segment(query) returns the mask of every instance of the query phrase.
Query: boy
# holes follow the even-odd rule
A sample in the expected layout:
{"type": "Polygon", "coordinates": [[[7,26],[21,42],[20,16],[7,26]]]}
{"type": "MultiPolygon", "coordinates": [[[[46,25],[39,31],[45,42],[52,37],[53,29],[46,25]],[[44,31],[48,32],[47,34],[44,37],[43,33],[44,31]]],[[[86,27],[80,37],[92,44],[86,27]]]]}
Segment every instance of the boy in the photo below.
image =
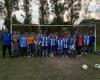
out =
{"type": "Polygon", "coordinates": [[[17,31],[14,31],[12,37],[12,44],[13,46],[12,47],[13,51],[12,49],[13,55],[13,56],[17,56],[15,57],[19,56],[19,49],[18,40],[18,36],[16,32],[17,31]]]}
{"type": "Polygon", "coordinates": [[[24,33],[23,35],[21,35],[19,40],[20,48],[21,56],[23,56],[27,55],[27,38],[24,33]]]}
{"type": "Polygon", "coordinates": [[[58,44],[57,43],[58,50],[58,54],[59,56],[63,56],[63,39],[60,37],[59,37],[57,42],[58,44]]]}
{"type": "Polygon", "coordinates": [[[70,45],[69,43],[70,48],[69,53],[69,57],[75,57],[76,53],[76,47],[75,43],[76,41],[76,37],[74,35],[70,37],[70,45]]]}
{"type": "Polygon", "coordinates": [[[84,36],[84,55],[87,55],[89,52],[89,43],[90,39],[89,41],[89,36],[87,32],[84,36]]]}
{"type": "Polygon", "coordinates": [[[69,44],[68,34],[64,36],[66,37],[63,38],[63,55],[64,57],[68,57],[69,55],[69,49],[68,42],[69,44]]]}
{"type": "Polygon", "coordinates": [[[50,56],[53,57],[55,53],[55,52],[56,48],[55,50],[56,46],[56,40],[53,34],[52,35],[50,39],[50,56]]]}
{"type": "Polygon", "coordinates": [[[58,36],[59,38],[58,33],[55,33],[54,36],[56,41],[55,46],[55,54],[53,55],[57,56],[58,54],[58,36]]]}
{"type": "Polygon", "coordinates": [[[37,34],[36,41],[37,45],[36,43],[36,46],[35,50],[38,57],[39,55],[41,58],[42,55],[41,44],[42,34],[40,33],[41,34],[37,34]]]}
{"type": "Polygon", "coordinates": [[[29,53],[28,57],[32,56],[33,52],[33,45],[37,43],[35,41],[32,34],[30,34],[27,38],[28,51],[29,53]]]}
{"type": "Polygon", "coordinates": [[[47,33],[44,33],[41,39],[42,51],[42,55],[46,57],[49,56],[48,53],[48,38],[46,34],[47,33]]]}

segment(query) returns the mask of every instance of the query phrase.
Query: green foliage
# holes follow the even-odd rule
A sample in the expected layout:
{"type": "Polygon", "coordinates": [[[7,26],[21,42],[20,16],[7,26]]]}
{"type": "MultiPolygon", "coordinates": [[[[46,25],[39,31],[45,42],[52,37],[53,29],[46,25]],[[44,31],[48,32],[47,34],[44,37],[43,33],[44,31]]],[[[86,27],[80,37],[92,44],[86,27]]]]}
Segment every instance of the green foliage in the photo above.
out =
{"type": "Polygon", "coordinates": [[[12,0],[12,9],[15,10],[19,10],[19,9],[18,5],[20,0],[12,0]]]}
{"type": "Polygon", "coordinates": [[[64,6],[64,4],[59,2],[59,0],[50,0],[52,10],[51,8],[52,15],[53,13],[55,15],[53,20],[52,23],[53,24],[59,24],[59,25],[63,23],[63,16],[65,11],[64,6]]]}
{"type": "Polygon", "coordinates": [[[30,9],[29,9],[31,5],[30,6],[30,1],[32,0],[24,0],[24,7],[23,5],[25,13],[25,17],[24,24],[31,24],[32,17],[31,14],[30,9]]]}
{"type": "Polygon", "coordinates": [[[70,13],[68,15],[70,19],[71,20],[69,20],[71,24],[75,24],[74,23],[79,17],[79,11],[81,10],[81,6],[82,2],[81,0],[65,0],[65,10],[66,10],[70,13]]]}
{"type": "Polygon", "coordinates": [[[47,0],[39,0],[39,23],[42,24],[48,24],[49,22],[49,6],[47,0]]]}
{"type": "Polygon", "coordinates": [[[15,15],[12,17],[12,23],[15,24],[21,24],[17,19],[15,15]]]}
{"type": "Polygon", "coordinates": [[[4,8],[5,10],[4,4],[1,0],[0,3],[0,18],[2,18],[5,13],[5,11],[4,8]]]}
{"type": "Polygon", "coordinates": [[[10,30],[11,20],[12,11],[17,8],[15,7],[18,7],[18,0],[4,0],[5,4],[4,3],[6,10],[7,15],[6,13],[5,23],[4,23],[7,29],[10,30]]]}

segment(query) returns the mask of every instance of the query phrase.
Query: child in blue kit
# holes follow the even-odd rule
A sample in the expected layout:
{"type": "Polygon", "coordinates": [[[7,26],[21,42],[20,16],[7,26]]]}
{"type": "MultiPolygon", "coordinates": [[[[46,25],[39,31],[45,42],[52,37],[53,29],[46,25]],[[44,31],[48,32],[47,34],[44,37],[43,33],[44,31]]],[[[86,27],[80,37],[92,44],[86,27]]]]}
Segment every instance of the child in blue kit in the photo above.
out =
{"type": "Polygon", "coordinates": [[[42,56],[46,56],[45,57],[49,56],[48,51],[48,37],[45,32],[42,36],[41,40],[42,52],[42,56]]]}
{"type": "Polygon", "coordinates": [[[70,47],[69,56],[71,57],[75,57],[76,53],[76,47],[75,43],[76,41],[76,37],[74,36],[73,35],[70,39],[70,47]]]}
{"type": "Polygon", "coordinates": [[[20,36],[19,42],[20,46],[21,56],[23,56],[27,55],[27,36],[26,38],[25,34],[24,34],[20,36]]]}
{"type": "Polygon", "coordinates": [[[18,35],[16,31],[14,31],[12,37],[12,41],[11,46],[12,44],[11,52],[12,50],[12,55],[17,57],[18,55],[19,57],[19,45],[18,41],[19,39],[18,35]]]}
{"type": "Polygon", "coordinates": [[[50,39],[50,56],[52,56],[53,57],[55,53],[56,47],[56,39],[55,38],[53,33],[50,39]]]}
{"type": "Polygon", "coordinates": [[[64,57],[68,57],[69,55],[69,40],[68,35],[65,35],[63,39],[63,55],[64,57]]]}
{"type": "Polygon", "coordinates": [[[87,32],[84,36],[84,55],[87,55],[89,51],[89,41],[90,43],[89,37],[90,37],[87,32]]]}
{"type": "Polygon", "coordinates": [[[63,56],[63,40],[60,36],[57,42],[58,44],[57,43],[58,49],[58,54],[59,56],[63,56]]]}
{"type": "Polygon", "coordinates": [[[41,42],[42,38],[42,34],[40,33],[41,34],[37,34],[36,41],[37,44],[35,46],[35,52],[37,55],[37,56],[41,57],[42,55],[42,51],[41,44],[42,40],[41,42]]]}

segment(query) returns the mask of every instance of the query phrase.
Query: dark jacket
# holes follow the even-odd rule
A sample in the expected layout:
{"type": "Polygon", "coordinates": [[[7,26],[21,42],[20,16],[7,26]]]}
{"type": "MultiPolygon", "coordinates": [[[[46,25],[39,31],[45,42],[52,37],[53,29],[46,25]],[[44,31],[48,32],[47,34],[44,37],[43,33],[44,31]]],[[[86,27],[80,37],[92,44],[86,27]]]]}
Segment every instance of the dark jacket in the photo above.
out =
{"type": "Polygon", "coordinates": [[[94,43],[95,41],[95,36],[94,35],[90,35],[89,40],[91,41],[89,43],[90,45],[94,43]]]}
{"type": "Polygon", "coordinates": [[[11,34],[7,32],[3,32],[1,36],[2,41],[2,45],[6,45],[11,46],[11,34]]]}

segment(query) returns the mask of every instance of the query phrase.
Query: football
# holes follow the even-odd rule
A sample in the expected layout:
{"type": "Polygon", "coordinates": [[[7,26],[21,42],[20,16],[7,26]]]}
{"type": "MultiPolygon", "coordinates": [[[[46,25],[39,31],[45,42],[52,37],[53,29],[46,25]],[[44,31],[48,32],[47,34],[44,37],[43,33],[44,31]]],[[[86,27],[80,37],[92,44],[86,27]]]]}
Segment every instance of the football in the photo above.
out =
{"type": "Polygon", "coordinates": [[[88,68],[89,67],[85,64],[83,64],[82,67],[83,70],[87,70],[88,68]]]}

